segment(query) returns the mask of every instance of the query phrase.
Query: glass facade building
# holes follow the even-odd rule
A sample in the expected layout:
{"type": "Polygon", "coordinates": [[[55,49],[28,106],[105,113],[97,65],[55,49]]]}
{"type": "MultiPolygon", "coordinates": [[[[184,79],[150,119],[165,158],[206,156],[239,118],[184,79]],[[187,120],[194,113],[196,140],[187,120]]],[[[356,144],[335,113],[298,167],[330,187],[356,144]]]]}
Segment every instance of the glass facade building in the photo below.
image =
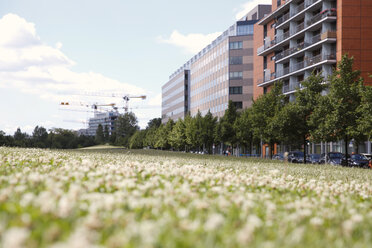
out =
{"type": "Polygon", "coordinates": [[[203,116],[209,111],[215,116],[219,117],[223,116],[230,100],[240,109],[251,106],[253,95],[253,41],[254,25],[258,20],[271,11],[271,5],[258,5],[245,16],[231,26],[210,44],[194,56],[172,75],[169,80],[162,88],[162,96],[163,100],[162,111],[162,119],[164,124],[171,118],[175,120],[182,118],[188,113],[195,117],[199,110],[203,116]],[[185,71],[188,71],[187,81],[184,85],[173,83],[183,77],[185,82],[185,71]],[[175,92],[183,92],[185,101],[183,103],[184,111],[182,114],[182,107],[180,103],[182,96],[175,92]],[[176,94],[180,102],[174,99],[170,100],[169,94],[176,94]],[[170,84],[176,85],[169,92],[170,84]]]}

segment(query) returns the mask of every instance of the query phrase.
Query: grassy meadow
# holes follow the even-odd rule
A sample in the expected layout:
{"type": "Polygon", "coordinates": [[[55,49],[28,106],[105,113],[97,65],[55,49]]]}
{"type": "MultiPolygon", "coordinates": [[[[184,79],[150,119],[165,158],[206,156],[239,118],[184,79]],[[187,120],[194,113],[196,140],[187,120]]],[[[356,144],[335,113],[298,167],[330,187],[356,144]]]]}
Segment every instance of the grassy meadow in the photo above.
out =
{"type": "Polygon", "coordinates": [[[32,149],[0,148],[0,247],[8,248],[27,247],[113,247],[314,247],[372,247],[372,170],[324,165],[285,164],[281,162],[252,159],[191,154],[145,150],[106,149],[59,151],[32,149]]]}

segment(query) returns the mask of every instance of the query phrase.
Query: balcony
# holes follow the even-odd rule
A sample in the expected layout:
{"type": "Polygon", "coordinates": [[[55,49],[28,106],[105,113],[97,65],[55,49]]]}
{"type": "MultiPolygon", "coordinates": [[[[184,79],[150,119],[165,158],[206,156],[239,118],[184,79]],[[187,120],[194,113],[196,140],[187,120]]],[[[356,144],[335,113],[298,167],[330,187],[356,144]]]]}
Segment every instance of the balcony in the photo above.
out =
{"type": "Polygon", "coordinates": [[[330,9],[327,9],[322,11],[316,15],[310,20],[307,21],[307,26],[310,26],[316,23],[322,19],[326,17],[332,17],[330,16],[337,17],[337,9],[333,8],[330,9]]]}
{"type": "Polygon", "coordinates": [[[297,16],[299,14],[309,7],[315,3],[319,1],[320,0],[306,0],[305,2],[298,6],[294,8],[294,10],[289,13],[286,14],[279,18],[278,19],[276,23],[276,27],[278,28],[280,26],[285,23],[293,17],[297,16]]]}
{"type": "Polygon", "coordinates": [[[291,35],[293,35],[301,31],[305,28],[305,24],[303,21],[302,23],[296,26],[294,30],[292,30],[291,35]]]}
{"type": "Polygon", "coordinates": [[[288,67],[283,68],[282,70],[278,70],[274,73],[270,73],[270,77],[266,77],[257,81],[258,86],[263,86],[259,84],[268,83],[277,80],[279,80],[285,77],[290,76],[299,72],[302,71],[309,69],[314,65],[318,64],[322,62],[328,61],[333,63],[336,59],[336,53],[332,53],[328,55],[324,55],[320,54],[316,56],[309,58],[305,57],[304,60],[297,63],[288,67]]]}
{"type": "Polygon", "coordinates": [[[284,85],[282,89],[282,93],[285,94],[291,92],[292,92],[298,89],[302,89],[304,87],[301,84],[302,80],[301,82],[296,82],[295,84],[289,85],[284,85]]]}
{"type": "Polygon", "coordinates": [[[276,55],[275,58],[276,63],[287,58],[292,55],[298,53],[303,50],[306,50],[306,48],[310,47],[317,44],[319,42],[328,39],[336,39],[337,37],[337,32],[335,31],[327,31],[323,33],[315,36],[311,38],[311,43],[307,42],[303,42],[299,44],[298,45],[298,46],[290,48],[276,55]]]}
{"type": "Polygon", "coordinates": [[[327,9],[321,12],[316,15],[310,20],[309,19],[306,23],[304,22],[295,27],[295,29],[290,32],[288,31],[283,34],[279,35],[276,35],[274,39],[271,41],[265,41],[265,44],[257,49],[257,54],[260,56],[265,55],[262,53],[266,53],[274,47],[280,43],[288,39],[289,38],[298,34],[304,30],[310,28],[311,26],[328,17],[337,17],[337,9],[333,8],[329,9],[327,9]]]}

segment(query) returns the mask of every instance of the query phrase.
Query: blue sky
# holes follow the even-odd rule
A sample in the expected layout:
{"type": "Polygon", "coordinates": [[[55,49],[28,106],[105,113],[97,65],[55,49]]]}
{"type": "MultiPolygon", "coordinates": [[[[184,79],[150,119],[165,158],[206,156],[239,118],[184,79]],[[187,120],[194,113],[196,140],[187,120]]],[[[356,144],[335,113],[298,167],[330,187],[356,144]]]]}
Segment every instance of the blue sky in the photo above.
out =
{"type": "Polygon", "coordinates": [[[94,114],[89,112],[61,111],[60,101],[115,103],[123,105],[119,98],[106,98],[77,96],[70,93],[97,92],[128,93],[134,95],[147,94],[147,101],[132,100],[130,106],[139,107],[133,110],[138,117],[141,127],[145,127],[148,120],[155,117],[160,117],[161,86],[168,80],[168,76],[234,22],[240,16],[259,3],[268,3],[272,0],[238,0],[232,1],[210,0],[198,1],[194,0],[184,1],[159,0],[155,1],[99,0],[0,0],[0,129],[11,134],[19,127],[30,134],[36,125],[42,125],[47,128],[58,127],[77,129],[85,127],[83,123],[70,121],[82,121],[94,114]]]}

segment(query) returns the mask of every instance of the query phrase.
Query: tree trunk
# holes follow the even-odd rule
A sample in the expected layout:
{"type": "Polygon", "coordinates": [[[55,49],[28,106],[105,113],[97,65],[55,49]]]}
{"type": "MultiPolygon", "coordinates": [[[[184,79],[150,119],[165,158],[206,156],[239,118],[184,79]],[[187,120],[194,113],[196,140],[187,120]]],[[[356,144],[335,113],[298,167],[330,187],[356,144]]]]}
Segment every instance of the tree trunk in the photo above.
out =
{"type": "Polygon", "coordinates": [[[303,139],[304,144],[303,142],[304,148],[304,155],[303,160],[304,158],[304,164],[306,164],[306,158],[307,148],[306,150],[307,146],[307,143],[306,136],[304,136],[304,141],[303,139]]]}
{"type": "Polygon", "coordinates": [[[346,166],[349,166],[348,159],[348,138],[346,135],[344,140],[345,142],[345,156],[346,166]]]}

